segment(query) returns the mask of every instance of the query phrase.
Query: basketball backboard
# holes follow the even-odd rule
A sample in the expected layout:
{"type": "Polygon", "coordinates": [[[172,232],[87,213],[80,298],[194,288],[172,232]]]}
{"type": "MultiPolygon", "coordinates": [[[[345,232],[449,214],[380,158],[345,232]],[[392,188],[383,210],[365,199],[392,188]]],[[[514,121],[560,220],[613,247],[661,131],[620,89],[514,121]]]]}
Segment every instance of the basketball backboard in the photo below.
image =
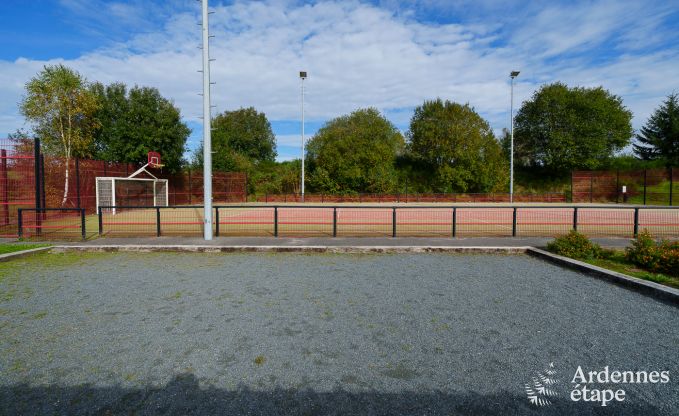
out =
{"type": "Polygon", "coordinates": [[[151,151],[149,152],[148,153],[148,165],[153,168],[160,168],[163,166],[161,160],[161,156],[159,152],[151,151]]]}

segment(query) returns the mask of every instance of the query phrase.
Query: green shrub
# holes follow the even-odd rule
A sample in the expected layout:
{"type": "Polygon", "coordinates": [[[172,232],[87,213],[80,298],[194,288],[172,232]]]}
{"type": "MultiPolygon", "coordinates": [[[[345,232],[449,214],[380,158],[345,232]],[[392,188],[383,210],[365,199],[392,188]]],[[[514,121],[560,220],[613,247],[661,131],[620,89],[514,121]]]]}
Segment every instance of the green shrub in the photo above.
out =
{"type": "Polygon", "coordinates": [[[566,235],[558,237],[547,245],[548,250],[556,254],[577,259],[592,259],[601,257],[604,253],[599,245],[591,241],[584,235],[573,230],[566,235]]]}
{"type": "Polygon", "coordinates": [[[663,240],[656,242],[648,231],[644,229],[626,250],[625,255],[626,260],[636,265],[649,271],[668,274],[674,276],[679,276],[679,242],[671,242],[667,240],[663,240]]]}

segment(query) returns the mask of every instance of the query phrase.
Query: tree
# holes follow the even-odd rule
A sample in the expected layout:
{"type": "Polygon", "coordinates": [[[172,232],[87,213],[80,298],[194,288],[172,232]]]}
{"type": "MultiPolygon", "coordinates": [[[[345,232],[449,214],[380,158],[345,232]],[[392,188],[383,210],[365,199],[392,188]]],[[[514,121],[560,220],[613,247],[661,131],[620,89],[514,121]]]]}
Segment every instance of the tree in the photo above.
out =
{"type": "Polygon", "coordinates": [[[14,152],[18,154],[34,154],[34,142],[27,131],[23,129],[18,129],[13,133],[8,134],[8,140],[14,148],[14,152]]]}
{"type": "Polygon", "coordinates": [[[87,88],[87,82],[80,74],[62,65],[45,66],[43,70],[26,84],[26,95],[20,103],[20,109],[25,118],[32,124],[35,134],[43,141],[46,151],[65,157],[65,179],[62,206],[66,201],[68,197],[70,161],[73,156],[86,156],[93,140],[93,133],[99,125],[93,115],[99,107],[96,98],[87,88]]]}
{"type": "MultiPolygon", "coordinates": [[[[274,162],[276,155],[276,145],[275,136],[266,115],[257,111],[253,107],[230,111],[226,111],[213,118],[212,123],[213,130],[212,135],[213,167],[218,170],[231,171],[249,171],[255,165],[261,162],[274,162]]],[[[202,166],[202,144],[196,152],[197,165],[202,166]]]]}
{"type": "Polygon", "coordinates": [[[679,97],[676,93],[671,93],[658,109],[657,108],[641,129],[640,133],[636,137],[639,144],[634,144],[634,151],[637,156],[644,160],[663,160],[668,167],[679,165],[679,97]]]}
{"type": "Polygon", "coordinates": [[[403,137],[393,124],[380,114],[375,108],[357,110],[348,115],[336,118],[326,123],[309,141],[306,146],[309,183],[311,190],[332,193],[350,193],[359,192],[382,193],[394,191],[397,183],[397,174],[395,166],[396,157],[401,153],[404,147],[403,137]]]}
{"type": "Polygon", "coordinates": [[[191,130],[181,120],[180,112],[171,101],[161,96],[160,92],[155,88],[135,86],[128,91],[124,84],[116,83],[106,86],[96,82],[90,89],[100,103],[100,107],[95,116],[102,127],[95,132],[94,151],[98,158],[109,161],[138,163],[145,160],[149,151],[159,151],[166,169],[173,173],[182,167],[185,145],[191,130]]]}
{"type": "Polygon", "coordinates": [[[409,137],[409,152],[412,158],[417,161],[428,174],[431,189],[437,192],[490,192],[505,190],[508,180],[508,164],[499,142],[495,138],[490,125],[471,106],[438,99],[431,101],[425,101],[423,105],[416,108],[410,124],[409,137]]]}
{"type": "Polygon", "coordinates": [[[257,169],[253,170],[248,176],[249,188],[247,193],[259,195],[267,194],[299,193],[300,189],[300,183],[301,161],[300,159],[290,161],[276,162],[261,162],[257,165],[257,169]]]}
{"type": "Polygon", "coordinates": [[[574,169],[596,169],[605,165],[606,160],[629,144],[633,133],[631,122],[632,114],[623,104],[622,99],[599,87],[595,88],[569,87],[561,82],[544,86],[535,92],[531,99],[523,103],[515,118],[515,160],[525,164],[529,167],[541,167],[556,173],[561,173],[574,169]]]}

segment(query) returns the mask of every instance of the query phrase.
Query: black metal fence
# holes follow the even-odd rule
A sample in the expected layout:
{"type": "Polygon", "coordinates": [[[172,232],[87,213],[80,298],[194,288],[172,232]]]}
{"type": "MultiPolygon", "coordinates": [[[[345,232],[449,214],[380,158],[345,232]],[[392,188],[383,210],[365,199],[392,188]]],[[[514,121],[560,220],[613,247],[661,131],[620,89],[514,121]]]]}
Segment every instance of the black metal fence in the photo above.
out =
{"type": "MultiPolygon", "coordinates": [[[[417,236],[460,237],[483,236],[531,236],[554,237],[574,229],[591,236],[630,237],[637,235],[640,230],[647,229],[654,235],[664,237],[679,237],[679,208],[642,206],[320,206],[307,205],[287,206],[264,206],[231,205],[213,207],[213,229],[216,236],[329,236],[338,237],[361,236],[417,236]]],[[[131,206],[101,207],[98,213],[98,229],[100,235],[115,236],[137,236],[202,235],[204,227],[203,206],[196,205],[160,207],[131,206]]]]}
{"type": "Polygon", "coordinates": [[[48,240],[81,238],[85,240],[87,236],[86,227],[86,213],[84,208],[18,208],[18,238],[44,239],[48,240]]]}
{"type": "Polygon", "coordinates": [[[624,203],[640,205],[677,205],[676,196],[679,189],[679,182],[675,177],[676,168],[660,169],[623,170],[607,171],[572,171],[571,176],[571,202],[578,203],[594,202],[607,203],[624,203]]]}

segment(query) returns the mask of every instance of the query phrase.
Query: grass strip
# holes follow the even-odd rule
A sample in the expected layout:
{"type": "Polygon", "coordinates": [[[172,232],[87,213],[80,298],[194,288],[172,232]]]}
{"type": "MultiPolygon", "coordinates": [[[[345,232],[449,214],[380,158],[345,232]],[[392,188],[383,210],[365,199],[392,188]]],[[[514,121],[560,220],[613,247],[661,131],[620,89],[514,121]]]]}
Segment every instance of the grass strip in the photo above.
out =
{"type": "Polygon", "coordinates": [[[679,278],[659,273],[652,272],[642,269],[626,260],[624,256],[624,251],[616,250],[605,258],[587,259],[582,260],[590,264],[641,279],[650,281],[679,289],[679,278]]]}
{"type": "Polygon", "coordinates": [[[13,243],[0,243],[0,254],[4,254],[22,251],[38,248],[51,246],[48,244],[35,244],[13,243]]]}

